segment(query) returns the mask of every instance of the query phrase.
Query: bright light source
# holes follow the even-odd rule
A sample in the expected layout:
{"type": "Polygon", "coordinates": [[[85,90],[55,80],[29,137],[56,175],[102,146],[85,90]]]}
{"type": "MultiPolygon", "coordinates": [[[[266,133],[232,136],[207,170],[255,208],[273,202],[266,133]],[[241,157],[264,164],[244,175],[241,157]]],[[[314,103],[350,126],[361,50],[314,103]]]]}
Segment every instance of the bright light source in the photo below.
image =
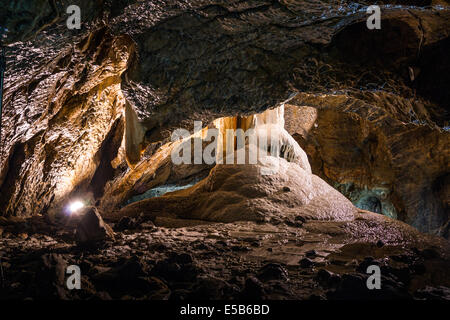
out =
{"type": "Polygon", "coordinates": [[[73,201],[75,202],[70,203],[68,207],[70,213],[72,214],[80,210],[80,209],[84,207],[84,206],[83,202],[79,201],[73,201]]]}

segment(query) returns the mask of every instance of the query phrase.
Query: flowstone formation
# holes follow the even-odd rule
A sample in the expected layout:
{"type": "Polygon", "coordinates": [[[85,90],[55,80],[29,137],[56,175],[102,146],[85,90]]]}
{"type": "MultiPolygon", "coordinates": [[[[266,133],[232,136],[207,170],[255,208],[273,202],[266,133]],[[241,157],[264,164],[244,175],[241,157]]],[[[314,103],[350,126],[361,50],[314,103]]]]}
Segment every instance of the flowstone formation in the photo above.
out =
{"type": "MultiPolygon", "coordinates": [[[[155,220],[158,216],[162,217],[227,222],[248,220],[253,221],[268,221],[272,218],[283,218],[300,216],[304,219],[345,221],[353,219],[356,210],[347,199],[317,176],[313,175],[306,155],[296,142],[284,129],[284,104],[276,109],[268,110],[261,114],[240,119],[232,118],[219,119],[215,121],[219,134],[215,141],[216,164],[206,178],[188,189],[172,192],[163,196],[139,201],[123,208],[117,216],[148,216],[155,220]],[[245,129],[247,133],[239,149],[239,143],[233,140],[240,138],[236,135],[236,129],[245,129]],[[244,155],[242,164],[238,162],[240,151],[244,155]],[[230,129],[233,139],[229,141],[227,133],[230,129]],[[232,163],[228,162],[229,153],[233,154],[232,163]],[[255,156],[255,162],[251,163],[252,154],[255,156]]],[[[178,154],[178,149],[187,144],[191,153],[196,152],[191,148],[193,136],[172,149],[171,154],[178,154]]],[[[208,127],[201,136],[208,136],[208,127]]]]}

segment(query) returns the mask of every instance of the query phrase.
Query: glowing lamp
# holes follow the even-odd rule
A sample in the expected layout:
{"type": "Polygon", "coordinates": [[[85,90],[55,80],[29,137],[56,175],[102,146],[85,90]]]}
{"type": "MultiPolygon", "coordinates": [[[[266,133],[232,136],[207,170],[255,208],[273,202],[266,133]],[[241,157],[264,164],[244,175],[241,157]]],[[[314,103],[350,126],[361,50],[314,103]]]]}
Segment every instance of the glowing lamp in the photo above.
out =
{"type": "Polygon", "coordinates": [[[70,213],[71,214],[75,213],[84,207],[84,206],[83,202],[79,201],[75,201],[71,203],[70,203],[68,207],[68,209],[70,213]]]}

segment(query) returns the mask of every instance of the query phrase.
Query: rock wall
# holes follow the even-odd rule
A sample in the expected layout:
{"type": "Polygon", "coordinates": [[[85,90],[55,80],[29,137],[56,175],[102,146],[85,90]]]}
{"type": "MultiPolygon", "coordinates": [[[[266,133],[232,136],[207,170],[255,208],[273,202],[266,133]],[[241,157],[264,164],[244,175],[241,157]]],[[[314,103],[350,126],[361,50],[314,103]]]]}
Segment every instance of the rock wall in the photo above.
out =
{"type": "MultiPolygon", "coordinates": [[[[89,202],[105,201],[112,181],[125,176],[138,180],[145,175],[139,190],[169,179],[166,171],[148,175],[155,167],[153,155],[158,146],[167,142],[174,127],[192,129],[194,121],[202,121],[205,127],[215,119],[227,116],[248,116],[278,105],[296,96],[294,105],[318,108],[318,130],[313,126],[309,129],[311,140],[295,130],[291,131],[309,155],[313,170],[351,197],[351,191],[344,190],[349,183],[369,192],[364,203],[374,211],[386,209],[391,203],[390,213],[424,231],[434,231],[448,220],[448,113],[450,70],[448,55],[449,50],[450,10],[446,1],[382,1],[382,30],[366,29],[366,2],[332,1],[273,1],[269,0],[247,1],[174,0],[166,1],[53,1],[1,0],[0,26],[8,30],[5,37],[7,65],[5,84],[0,163],[0,215],[24,216],[59,212],[68,198],[84,193],[89,202]],[[70,31],[66,26],[68,4],[79,4],[82,15],[82,29],[70,31]],[[379,199],[378,189],[386,193],[386,199],[379,199]]],[[[134,184],[123,183],[120,195],[106,208],[116,208],[121,199],[133,193],[134,184]]]]}
{"type": "Polygon", "coordinates": [[[386,97],[381,93],[369,93],[377,104],[368,104],[344,94],[338,95],[320,96],[301,94],[293,100],[291,105],[286,106],[287,129],[305,150],[310,160],[313,172],[317,174],[333,185],[360,207],[405,221],[423,231],[438,233],[442,235],[448,234],[448,195],[443,182],[448,175],[448,160],[450,156],[450,132],[424,124],[401,121],[394,111],[405,105],[405,101],[398,106],[387,103],[398,97],[386,97]]]}
{"type": "MultiPolygon", "coordinates": [[[[69,195],[80,191],[89,192],[91,182],[97,170],[102,170],[100,164],[109,165],[107,160],[117,149],[102,153],[102,147],[107,149],[108,140],[119,134],[116,144],[120,145],[123,134],[123,106],[125,101],[121,91],[121,75],[127,67],[127,62],[133,47],[129,39],[125,36],[117,37],[111,35],[104,29],[100,29],[53,57],[38,65],[29,65],[26,74],[9,73],[6,81],[3,119],[2,144],[3,149],[0,179],[0,191],[3,195],[0,201],[0,211],[5,215],[28,215],[44,213],[52,207],[58,210],[69,195]]],[[[22,58],[18,49],[14,61],[10,60],[8,67],[10,71],[15,70],[13,63],[22,58]]]]}

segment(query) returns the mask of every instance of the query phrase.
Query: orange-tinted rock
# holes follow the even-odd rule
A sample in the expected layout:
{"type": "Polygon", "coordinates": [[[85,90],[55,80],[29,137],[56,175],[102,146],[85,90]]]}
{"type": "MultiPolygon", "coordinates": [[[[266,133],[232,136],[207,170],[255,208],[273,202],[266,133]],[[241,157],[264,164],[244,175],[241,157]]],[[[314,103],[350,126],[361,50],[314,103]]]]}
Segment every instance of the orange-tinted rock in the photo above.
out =
{"type": "Polygon", "coordinates": [[[310,160],[313,173],[317,174],[333,185],[355,203],[372,211],[378,207],[379,212],[404,221],[425,232],[435,232],[448,221],[448,191],[444,182],[448,172],[448,160],[450,156],[450,132],[429,125],[409,122],[405,111],[411,107],[411,101],[394,96],[378,93],[367,93],[373,104],[366,103],[349,95],[331,95],[319,96],[300,94],[286,106],[287,129],[305,150],[310,160]]]}

